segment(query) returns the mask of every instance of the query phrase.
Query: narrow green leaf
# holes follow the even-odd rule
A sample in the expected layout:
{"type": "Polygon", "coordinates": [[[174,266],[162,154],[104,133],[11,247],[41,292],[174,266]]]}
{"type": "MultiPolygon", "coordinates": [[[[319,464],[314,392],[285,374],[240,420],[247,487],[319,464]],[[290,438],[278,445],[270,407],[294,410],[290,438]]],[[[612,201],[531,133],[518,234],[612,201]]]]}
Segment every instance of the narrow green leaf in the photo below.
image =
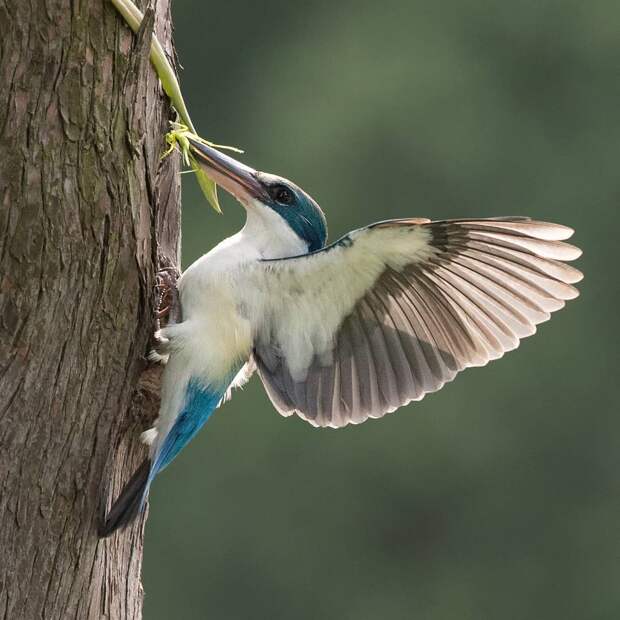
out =
{"type": "Polygon", "coordinates": [[[189,157],[191,168],[195,172],[196,178],[204,194],[211,205],[218,213],[222,213],[217,194],[217,185],[198,164],[195,158],[190,153],[189,157]]]}

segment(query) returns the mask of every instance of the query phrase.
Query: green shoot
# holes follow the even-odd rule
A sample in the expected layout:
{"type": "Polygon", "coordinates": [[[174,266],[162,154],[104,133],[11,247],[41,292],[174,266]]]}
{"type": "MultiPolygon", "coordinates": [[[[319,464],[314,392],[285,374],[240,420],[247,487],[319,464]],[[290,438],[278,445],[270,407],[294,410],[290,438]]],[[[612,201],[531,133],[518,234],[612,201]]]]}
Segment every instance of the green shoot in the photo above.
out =
{"type": "Polygon", "coordinates": [[[190,167],[195,174],[200,187],[212,206],[217,212],[221,213],[221,209],[219,205],[215,191],[215,184],[200,166],[191,151],[189,137],[196,141],[201,142],[213,148],[226,149],[239,153],[244,152],[234,147],[215,144],[208,141],[200,137],[183,124],[177,123],[171,123],[172,129],[166,135],[166,141],[168,145],[168,149],[163,153],[162,158],[168,156],[173,150],[177,149],[181,154],[182,159],[185,165],[190,167]]]}

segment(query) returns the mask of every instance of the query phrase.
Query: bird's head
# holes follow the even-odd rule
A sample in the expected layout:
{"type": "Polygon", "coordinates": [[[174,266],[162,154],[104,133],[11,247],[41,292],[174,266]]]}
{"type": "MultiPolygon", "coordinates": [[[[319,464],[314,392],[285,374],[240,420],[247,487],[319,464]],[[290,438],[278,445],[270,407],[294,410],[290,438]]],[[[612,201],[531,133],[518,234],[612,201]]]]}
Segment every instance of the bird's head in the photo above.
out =
{"type": "Polygon", "coordinates": [[[294,234],[307,248],[308,253],[324,247],[327,237],[327,232],[325,216],[316,201],[294,183],[282,177],[254,170],[231,157],[201,142],[189,139],[192,151],[200,166],[204,168],[215,182],[232,195],[245,207],[248,213],[260,219],[264,227],[270,229],[275,234],[294,234]]]}

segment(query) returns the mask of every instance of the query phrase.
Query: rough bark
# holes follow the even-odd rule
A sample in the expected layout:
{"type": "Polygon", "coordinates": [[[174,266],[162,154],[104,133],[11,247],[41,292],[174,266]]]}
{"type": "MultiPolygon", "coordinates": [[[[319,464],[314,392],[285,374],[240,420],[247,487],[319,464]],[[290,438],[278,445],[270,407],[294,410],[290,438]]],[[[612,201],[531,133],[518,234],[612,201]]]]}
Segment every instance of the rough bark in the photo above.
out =
{"type": "MultiPolygon", "coordinates": [[[[157,405],[157,372],[148,369],[144,359],[153,325],[154,281],[158,252],[177,263],[179,228],[178,157],[159,161],[171,111],[148,60],[149,36],[134,37],[107,0],[0,0],[0,469],[0,619],[141,618],[142,599],[140,577],[144,521],[104,541],[97,540],[96,529],[102,483],[110,482],[109,492],[115,495],[145,454],[136,437],[157,405]]],[[[169,0],[154,1],[156,33],[166,48],[171,49],[169,0]]]]}

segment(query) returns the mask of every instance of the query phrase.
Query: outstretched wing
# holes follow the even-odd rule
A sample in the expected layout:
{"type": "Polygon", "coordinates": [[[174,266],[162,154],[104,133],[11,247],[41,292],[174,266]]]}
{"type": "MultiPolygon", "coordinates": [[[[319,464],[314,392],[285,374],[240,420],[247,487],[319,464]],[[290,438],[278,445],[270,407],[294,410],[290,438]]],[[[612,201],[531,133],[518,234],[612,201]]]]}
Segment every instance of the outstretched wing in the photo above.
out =
{"type": "Polygon", "coordinates": [[[262,289],[264,323],[259,327],[254,354],[260,376],[275,407],[284,415],[295,413],[315,426],[338,427],[378,417],[438,389],[466,367],[481,366],[518,346],[520,339],[535,333],[535,327],[579,293],[572,285],[582,278],[581,272],[563,263],[577,258],[582,251],[564,242],[574,231],[562,225],[517,218],[432,221],[416,219],[384,221],[353,232],[323,250],[303,256],[261,262],[253,285],[262,289]]]}

